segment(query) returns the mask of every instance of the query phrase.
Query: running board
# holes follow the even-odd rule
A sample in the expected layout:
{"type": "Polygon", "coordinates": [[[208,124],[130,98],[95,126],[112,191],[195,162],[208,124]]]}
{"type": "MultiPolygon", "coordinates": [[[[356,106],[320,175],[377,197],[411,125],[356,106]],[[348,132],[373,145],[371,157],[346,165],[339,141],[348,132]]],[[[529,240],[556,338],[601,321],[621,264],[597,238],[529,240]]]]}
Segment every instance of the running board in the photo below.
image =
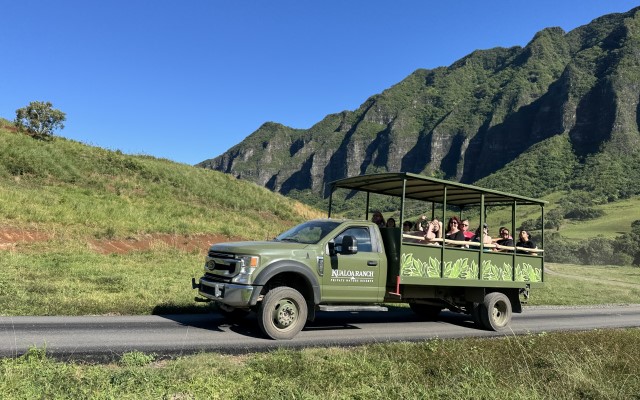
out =
{"type": "Polygon", "coordinates": [[[319,305],[319,311],[336,312],[358,312],[362,311],[375,312],[384,312],[389,311],[387,307],[371,305],[362,306],[358,305],[319,305]]]}

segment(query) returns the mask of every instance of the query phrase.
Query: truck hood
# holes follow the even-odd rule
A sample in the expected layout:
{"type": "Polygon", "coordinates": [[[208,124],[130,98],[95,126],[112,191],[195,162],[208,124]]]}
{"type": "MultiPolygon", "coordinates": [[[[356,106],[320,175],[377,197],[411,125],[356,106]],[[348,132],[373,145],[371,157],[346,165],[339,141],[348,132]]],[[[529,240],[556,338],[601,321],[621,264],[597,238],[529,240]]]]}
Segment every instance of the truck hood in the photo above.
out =
{"type": "Polygon", "coordinates": [[[309,244],[290,242],[268,241],[247,241],[243,242],[238,242],[218,243],[211,246],[209,251],[240,254],[257,254],[266,252],[276,251],[274,252],[297,250],[305,249],[309,244]]]}

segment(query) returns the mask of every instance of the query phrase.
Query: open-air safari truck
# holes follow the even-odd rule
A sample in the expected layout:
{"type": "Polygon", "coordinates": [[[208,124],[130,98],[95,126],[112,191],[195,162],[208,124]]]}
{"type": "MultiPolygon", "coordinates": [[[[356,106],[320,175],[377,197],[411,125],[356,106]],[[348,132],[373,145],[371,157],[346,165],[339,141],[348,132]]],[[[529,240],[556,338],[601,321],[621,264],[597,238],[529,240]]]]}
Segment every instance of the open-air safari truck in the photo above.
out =
{"type": "Polygon", "coordinates": [[[317,311],[387,311],[380,303],[408,303],[413,311],[425,317],[434,317],[443,309],[470,314],[478,325],[487,329],[497,330],[509,325],[512,312],[522,312],[520,295],[543,282],[543,250],[503,247],[501,252],[492,251],[496,245],[444,240],[422,243],[422,236],[404,235],[400,228],[381,228],[369,220],[369,206],[370,194],[393,196],[400,199],[400,221],[405,220],[405,203],[418,201],[430,206],[434,216],[438,204],[441,220],[473,208],[479,209],[479,226],[484,225],[486,206],[511,207],[511,232],[515,232],[517,206],[539,206],[542,215],[545,202],[537,200],[409,173],[382,173],[343,179],[330,183],[329,218],[307,221],[292,228],[270,241],[219,243],[211,247],[205,260],[204,275],[197,281],[192,278],[192,286],[204,300],[215,302],[219,311],[228,318],[242,318],[252,311],[257,313],[259,326],[265,335],[274,339],[291,339],[310,321],[314,320],[317,311]],[[358,220],[330,218],[335,190],[366,191],[365,220],[358,220]]]}
{"type": "MultiPolygon", "coordinates": [[[[539,243],[536,249],[501,246],[498,252],[495,244],[484,244],[482,238],[478,242],[470,241],[461,242],[444,239],[433,239],[426,243],[414,233],[403,234],[401,228],[380,228],[381,234],[387,259],[385,303],[401,302],[409,304],[413,311],[426,317],[435,316],[443,309],[470,314],[476,324],[489,330],[500,330],[510,323],[512,312],[522,313],[521,296],[528,298],[530,288],[543,285],[544,278],[544,201],[439,179],[408,173],[383,173],[342,179],[331,183],[331,195],[338,188],[366,192],[367,196],[365,216],[369,219],[369,198],[371,194],[400,197],[400,227],[405,219],[405,205],[408,199],[426,202],[431,210],[431,219],[438,217],[446,231],[448,218],[455,215],[462,219],[466,210],[472,209],[479,210],[479,227],[484,225],[488,206],[501,206],[511,210],[511,225],[506,227],[513,233],[516,244],[517,207],[534,206],[539,209],[541,224],[539,243]]],[[[329,216],[332,207],[330,197],[329,216]]],[[[485,235],[480,228],[480,235],[485,235]]]]}

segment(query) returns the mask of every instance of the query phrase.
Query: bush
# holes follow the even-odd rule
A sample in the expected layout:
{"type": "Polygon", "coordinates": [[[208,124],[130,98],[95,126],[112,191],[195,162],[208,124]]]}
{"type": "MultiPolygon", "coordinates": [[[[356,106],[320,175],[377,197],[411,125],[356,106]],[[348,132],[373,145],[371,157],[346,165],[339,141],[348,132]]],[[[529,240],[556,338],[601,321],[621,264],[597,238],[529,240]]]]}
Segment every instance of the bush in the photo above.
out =
{"type": "Polygon", "coordinates": [[[578,250],[579,246],[565,240],[557,233],[552,233],[546,238],[544,246],[545,250],[545,259],[550,262],[563,263],[579,263],[578,254],[578,250]]]}
{"type": "MultiPolygon", "coordinates": [[[[545,229],[554,229],[559,230],[562,223],[563,219],[564,212],[560,209],[554,209],[545,214],[545,229]]],[[[537,219],[524,220],[518,230],[525,230],[529,231],[540,230],[542,226],[542,218],[538,217],[537,219]]]]}
{"type": "Polygon", "coordinates": [[[564,218],[578,220],[586,220],[593,219],[604,216],[606,214],[603,210],[587,207],[585,208],[574,208],[568,211],[564,216],[564,218]]]}
{"type": "Polygon", "coordinates": [[[558,233],[552,233],[545,242],[546,260],[550,262],[563,263],[575,263],[587,265],[640,265],[640,237],[632,237],[628,235],[622,236],[613,240],[607,239],[603,237],[596,237],[580,243],[573,243],[563,239],[558,233]]]}

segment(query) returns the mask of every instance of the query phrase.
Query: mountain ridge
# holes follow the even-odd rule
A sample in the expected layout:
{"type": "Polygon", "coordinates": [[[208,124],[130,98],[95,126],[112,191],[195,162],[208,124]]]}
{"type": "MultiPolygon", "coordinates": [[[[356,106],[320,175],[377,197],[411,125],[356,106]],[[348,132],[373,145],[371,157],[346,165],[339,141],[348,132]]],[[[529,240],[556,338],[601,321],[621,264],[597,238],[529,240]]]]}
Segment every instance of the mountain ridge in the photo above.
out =
{"type": "MultiPolygon", "coordinates": [[[[558,27],[546,28],[537,33],[526,46],[477,50],[446,67],[417,70],[401,81],[380,93],[370,97],[356,110],[330,114],[308,129],[295,129],[272,122],[266,123],[240,143],[218,157],[200,162],[198,166],[232,174],[284,194],[309,191],[321,196],[327,182],[347,176],[376,172],[401,171],[420,173],[468,183],[484,182],[497,189],[507,188],[491,177],[519,159],[530,157],[530,152],[559,152],[553,147],[566,140],[556,158],[566,158],[571,166],[563,177],[579,182],[590,164],[599,165],[611,157],[635,160],[640,150],[638,99],[640,76],[640,7],[624,13],[606,15],[567,33],[558,27]]],[[[533,185],[551,184],[543,190],[537,189],[525,194],[538,194],[561,187],[557,171],[538,167],[540,177],[533,185]]]]}

